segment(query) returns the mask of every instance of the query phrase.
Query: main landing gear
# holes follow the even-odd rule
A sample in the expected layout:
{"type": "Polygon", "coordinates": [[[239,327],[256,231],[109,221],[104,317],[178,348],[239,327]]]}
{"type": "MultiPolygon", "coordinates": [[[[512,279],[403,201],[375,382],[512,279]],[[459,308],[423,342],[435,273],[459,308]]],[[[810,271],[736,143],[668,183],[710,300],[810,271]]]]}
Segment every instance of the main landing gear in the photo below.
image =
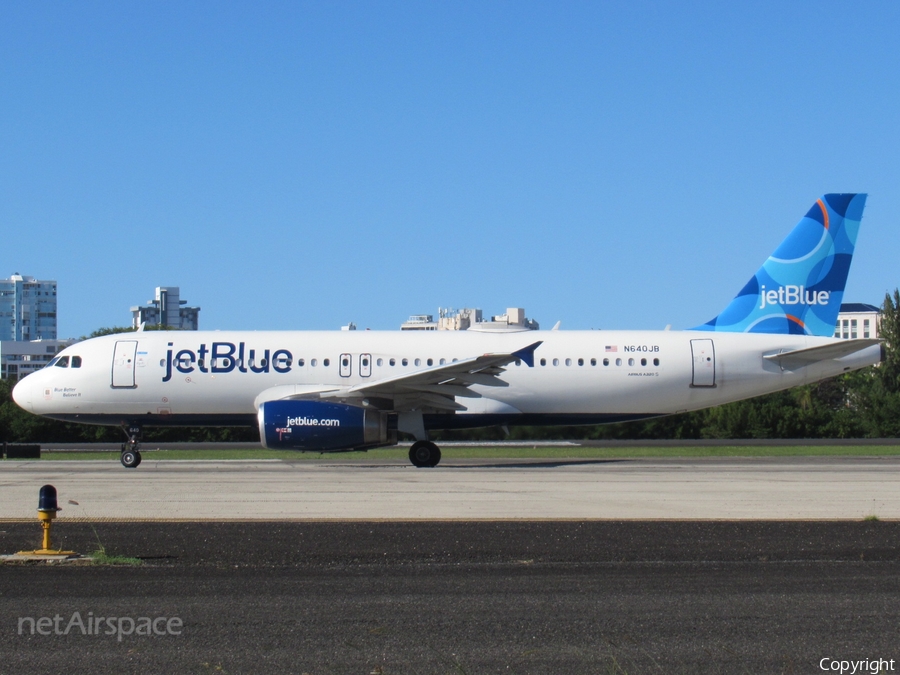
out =
{"type": "Polygon", "coordinates": [[[121,446],[121,455],[120,460],[123,466],[127,468],[135,468],[140,465],[141,461],[140,446],[141,428],[138,426],[129,426],[123,428],[128,436],[128,441],[121,446]]]}
{"type": "Polygon", "coordinates": [[[441,452],[437,445],[429,441],[416,441],[411,447],[409,453],[409,458],[413,465],[420,468],[425,467],[433,467],[437,466],[441,458],[441,452]]]}

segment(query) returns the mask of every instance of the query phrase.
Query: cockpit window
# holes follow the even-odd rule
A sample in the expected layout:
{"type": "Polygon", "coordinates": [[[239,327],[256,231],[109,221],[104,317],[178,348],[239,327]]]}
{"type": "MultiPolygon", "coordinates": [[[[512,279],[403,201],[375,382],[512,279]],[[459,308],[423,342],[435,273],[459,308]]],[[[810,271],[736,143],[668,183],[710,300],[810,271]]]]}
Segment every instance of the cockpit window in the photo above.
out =
{"type": "Polygon", "coordinates": [[[47,363],[45,367],[50,367],[55,365],[56,364],[60,357],[55,357],[48,363],[47,363]]]}
{"type": "Polygon", "coordinates": [[[55,365],[56,367],[67,368],[69,365],[69,356],[63,356],[57,358],[55,365]]]}
{"type": "Polygon", "coordinates": [[[79,356],[72,356],[71,363],[71,367],[74,368],[80,368],[82,364],[82,358],[79,356]]]}

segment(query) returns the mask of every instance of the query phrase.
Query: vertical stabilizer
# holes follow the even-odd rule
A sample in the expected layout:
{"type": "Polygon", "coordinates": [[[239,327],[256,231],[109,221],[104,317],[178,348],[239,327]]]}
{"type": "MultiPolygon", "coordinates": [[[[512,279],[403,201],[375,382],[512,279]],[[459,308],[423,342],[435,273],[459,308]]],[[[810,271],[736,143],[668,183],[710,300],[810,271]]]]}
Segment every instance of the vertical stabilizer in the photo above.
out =
{"type": "Polygon", "coordinates": [[[732,301],[716,318],[692,330],[833,336],[867,194],[827,194],[817,200],[793,230],[732,301]]]}

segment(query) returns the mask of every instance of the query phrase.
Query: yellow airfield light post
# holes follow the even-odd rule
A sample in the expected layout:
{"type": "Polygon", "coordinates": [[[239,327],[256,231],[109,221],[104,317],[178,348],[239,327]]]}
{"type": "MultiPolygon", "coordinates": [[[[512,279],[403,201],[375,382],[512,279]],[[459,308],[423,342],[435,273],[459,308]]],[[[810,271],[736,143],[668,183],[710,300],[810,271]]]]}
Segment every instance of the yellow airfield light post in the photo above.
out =
{"type": "Polygon", "coordinates": [[[58,510],[57,493],[56,488],[51,485],[45,485],[40,488],[39,494],[38,515],[43,531],[43,545],[41,550],[20,551],[18,555],[42,555],[65,556],[78,555],[73,551],[55,550],[51,549],[51,528],[52,522],[55,518],[58,510]]]}

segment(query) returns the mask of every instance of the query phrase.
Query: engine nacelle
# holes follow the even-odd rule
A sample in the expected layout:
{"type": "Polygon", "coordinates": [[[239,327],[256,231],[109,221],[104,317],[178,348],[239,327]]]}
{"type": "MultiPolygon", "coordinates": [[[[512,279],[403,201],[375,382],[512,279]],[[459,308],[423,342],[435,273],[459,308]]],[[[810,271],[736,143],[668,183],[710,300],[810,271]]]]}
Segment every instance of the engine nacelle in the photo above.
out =
{"type": "Polygon", "coordinates": [[[261,442],[265,448],[319,451],[334,451],[360,449],[395,444],[397,440],[396,425],[389,431],[389,415],[379,411],[352,405],[311,400],[275,400],[262,403],[257,411],[261,442]]]}

